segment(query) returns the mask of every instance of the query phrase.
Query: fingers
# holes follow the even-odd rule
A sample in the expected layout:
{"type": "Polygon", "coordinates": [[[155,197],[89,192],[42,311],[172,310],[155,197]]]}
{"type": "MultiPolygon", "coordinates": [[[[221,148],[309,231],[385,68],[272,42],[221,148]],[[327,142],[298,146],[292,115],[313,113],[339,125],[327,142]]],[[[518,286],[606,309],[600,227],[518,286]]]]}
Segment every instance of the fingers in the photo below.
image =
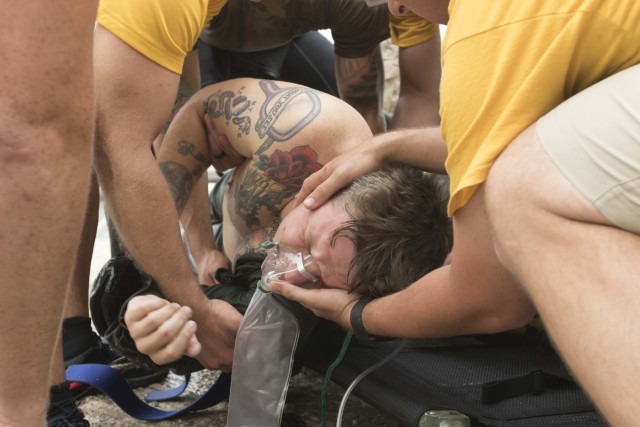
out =
{"type": "Polygon", "coordinates": [[[125,314],[124,319],[127,326],[144,318],[147,314],[164,306],[170,304],[167,300],[158,297],[154,295],[143,295],[141,296],[136,296],[129,301],[125,314]]]}
{"type": "Polygon", "coordinates": [[[178,304],[173,303],[169,303],[153,311],[149,311],[147,315],[141,319],[127,324],[132,338],[137,339],[148,336],[161,327],[164,322],[168,321],[171,317],[180,307],[178,304]]]}
{"type": "Polygon", "coordinates": [[[200,352],[201,348],[200,344],[197,339],[195,333],[197,329],[197,325],[193,320],[188,320],[168,344],[150,354],[151,359],[157,364],[161,365],[173,362],[186,355],[193,357],[197,356],[200,352]]]}
{"type": "Polygon", "coordinates": [[[193,358],[197,357],[200,353],[202,349],[202,345],[201,344],[198,340],[196,336],[197,335],[192,335],[189,340],[185,354],[186,355],[193,358]]]}
{"type": "Polygon", "coordinates": [[[294,202],[296,206],[302,203],[309,209],[314,209],[320,206],[330,198],[331,196],[330,190],[324,188],[324,182],[331,177],[331,172],[328,167],[331,164],[329,163],[322,168],[305,179],[299,192],[296,196],[294,202]]]}
{"type": "Polygon", "coordinates": [[[198,354],[200,350],[199,343],[195,337],[196,323],[191,320],[192,312],[190,308],[173,303],[157,298],[163,305],[150,299],[143,301],[134,301],[135,297],[129,305],[133,308],[131,316],[125,316],[125,320],[131,336],[134,340],[137,348],[140,352],[148,355],[156,364],[165,364],[177,360],[186,354],[198,354]],[[139,317],[145,308],[148,309],[143,317],[139,317]]]}
{"type": "Polygon", "coordinates": [[[301,304],[304,306],[308,306],[309,303],[313,302],[313,291],[285,282],[277,281],[272,281],[269,286],[272,292],[283,296],[288,299],[292,300],[301,304]]]}
{"type": "Polygon", "coordinates": [[[223,253],[216,250],[206,252],[203,256],[201,260],[198,261],[198,276],[200,284],[211,285],[218,283],[215,277],[217,270],[221,268],[230,269],[230,261],[223,253]]]}
{"type": "Polygon", "coordinates": [[[285,282],[275,281],[270,284],[271,291],[299,303],[309,309],[316,315],[335,322],[347,329],[351,326],[348,315],[348,308],[359,296],[354,293],[349,293],[342,289],[332,289],[328,288],[318,289],[305,289],[285,282]]]}

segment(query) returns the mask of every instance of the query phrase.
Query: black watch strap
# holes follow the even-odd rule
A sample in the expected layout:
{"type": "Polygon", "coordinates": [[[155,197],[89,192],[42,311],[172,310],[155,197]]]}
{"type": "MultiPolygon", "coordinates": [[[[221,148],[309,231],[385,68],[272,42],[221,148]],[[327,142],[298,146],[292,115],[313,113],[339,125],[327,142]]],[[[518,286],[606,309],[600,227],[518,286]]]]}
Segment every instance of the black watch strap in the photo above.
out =
{"type": "Polygon", "coordinates": [[[375,339],[374,337],[369,335],[364,326],[362,320],[362,313],[365,307],[373,298],[369,296],[363,296],[355,303],[351,311],[350,316],[350,321],[353,332],[356,338],[360,340],[371,340],[375,339]]]}

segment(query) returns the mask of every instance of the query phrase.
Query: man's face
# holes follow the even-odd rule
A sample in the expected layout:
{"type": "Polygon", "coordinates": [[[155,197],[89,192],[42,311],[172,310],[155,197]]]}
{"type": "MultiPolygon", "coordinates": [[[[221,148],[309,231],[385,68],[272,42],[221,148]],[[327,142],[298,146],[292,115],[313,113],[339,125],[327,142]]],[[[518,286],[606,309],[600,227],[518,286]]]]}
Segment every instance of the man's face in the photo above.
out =
{"type": "Polygon", "coordinates": [[[344,237],[339,237],[331,247],[331,239],[335,230],[350,219],[344,208],[331,201],[312,211],[300,205],[288,214],[282,221],[274,237],[274,241],[281,243],[301,252],[306,252],[310,253],[318,267],[323,286],[342,289],[348,289],[347,276],[349,265],[354,256],[354,248],[352,242],[344,237]]]}

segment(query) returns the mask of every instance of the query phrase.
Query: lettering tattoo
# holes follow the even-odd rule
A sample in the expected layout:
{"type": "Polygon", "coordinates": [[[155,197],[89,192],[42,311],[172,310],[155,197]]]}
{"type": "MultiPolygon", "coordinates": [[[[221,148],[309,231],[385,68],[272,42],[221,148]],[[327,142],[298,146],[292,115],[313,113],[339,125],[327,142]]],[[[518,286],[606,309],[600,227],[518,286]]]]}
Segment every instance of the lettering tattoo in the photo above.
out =
{"type": "Polygon", "coordinates": [[[317,117],[322,109],[320,99],[316,91],[303,87],[281,88],[273,81],[262,80],[258,83],[267,97],[260,109],[259,118],[256,122],[255,129],[260,138],[268,137],[262,145],[256,152],[259,156],[275,142],[286,142],[297,134],[317,117]],[[278,120],[286,110],[287,114],[287,124],[283,126],[278,120]],[[295,108],[289,108],[295,100],[295,108]],[[293,120],[293,124],[288,123],[293,120]]]}
{"type": "Polygon", "coordinates": [[[247,114],[252,111],[255,101],[250,101],[243,93],[245,88],[244,86],[239,89],[237,94],[229,90],[219,90],[208,97],[204,104],[204,109],[215,118],[224,117],[227,125],[231,123],[237,127],[237,137],[240,138],[243,134],[248,135],[251,129],[251,117],[247,114]]]}

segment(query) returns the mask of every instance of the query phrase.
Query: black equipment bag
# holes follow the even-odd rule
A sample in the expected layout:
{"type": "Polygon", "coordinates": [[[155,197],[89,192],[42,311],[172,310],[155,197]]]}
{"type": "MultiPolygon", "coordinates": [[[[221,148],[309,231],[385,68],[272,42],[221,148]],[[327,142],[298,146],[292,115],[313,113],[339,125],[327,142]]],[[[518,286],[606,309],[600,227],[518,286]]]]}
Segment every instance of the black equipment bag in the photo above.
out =
{"type": "MultiPolygon", "coordinates": [[[[354,394],[405,426],[418,426],[424,413],[430,410],[455,410],[469,417],[473,426],[545,427],[552,426],[600,426],[607,425],[584,393],[575,382],[544,333],[533,327],[527,327],[526,332],[423,340],[408,340],[407,344],[396,357],[364,378],[354,390],[354,394]]],[[[345,389],[363,371],[393,351],[400,341],[359,341],[354,338],[343,360],[333,373],[332,380],[345,389]]],[[[327,364],[315,364],[310,367],[322,373],[326,372],[327,364]]]]}
{"type": "MultiPolygon", "coordinates": [[[[154,279],[139,269],[129,257],[117,256],[108,261],[100,271],[92,286],[89,305],[92,320],[100,336],[105,337],[111,346],[135,364],[150,369],[166,369],[167,367],[180,374],[186,374],[203,369],[199,362],[187,356],[169,365],[158,366],[147,356],[139,352],[124,323],[124,316],[129,300],[137,295],[151,294],[164,297],[154,279]]],[[[295,315],[301,331],[295,355],[296,369],[306,362],[315,362],[333,357],[338,351],[345,334],[335,323],[317,317],[309,310],[299,304],[276,295],[279,302],[295,315]]],[[[261,265],[266,255],[249,253],[242,256],[236,261],[235,273],[225,269],[220,269],[215,273],[219,284],[212,286],[201,285],[202,292],[210,299],[218,299],[228,302],[242,314],[246,311],[261,276],[261,265]]]]}

